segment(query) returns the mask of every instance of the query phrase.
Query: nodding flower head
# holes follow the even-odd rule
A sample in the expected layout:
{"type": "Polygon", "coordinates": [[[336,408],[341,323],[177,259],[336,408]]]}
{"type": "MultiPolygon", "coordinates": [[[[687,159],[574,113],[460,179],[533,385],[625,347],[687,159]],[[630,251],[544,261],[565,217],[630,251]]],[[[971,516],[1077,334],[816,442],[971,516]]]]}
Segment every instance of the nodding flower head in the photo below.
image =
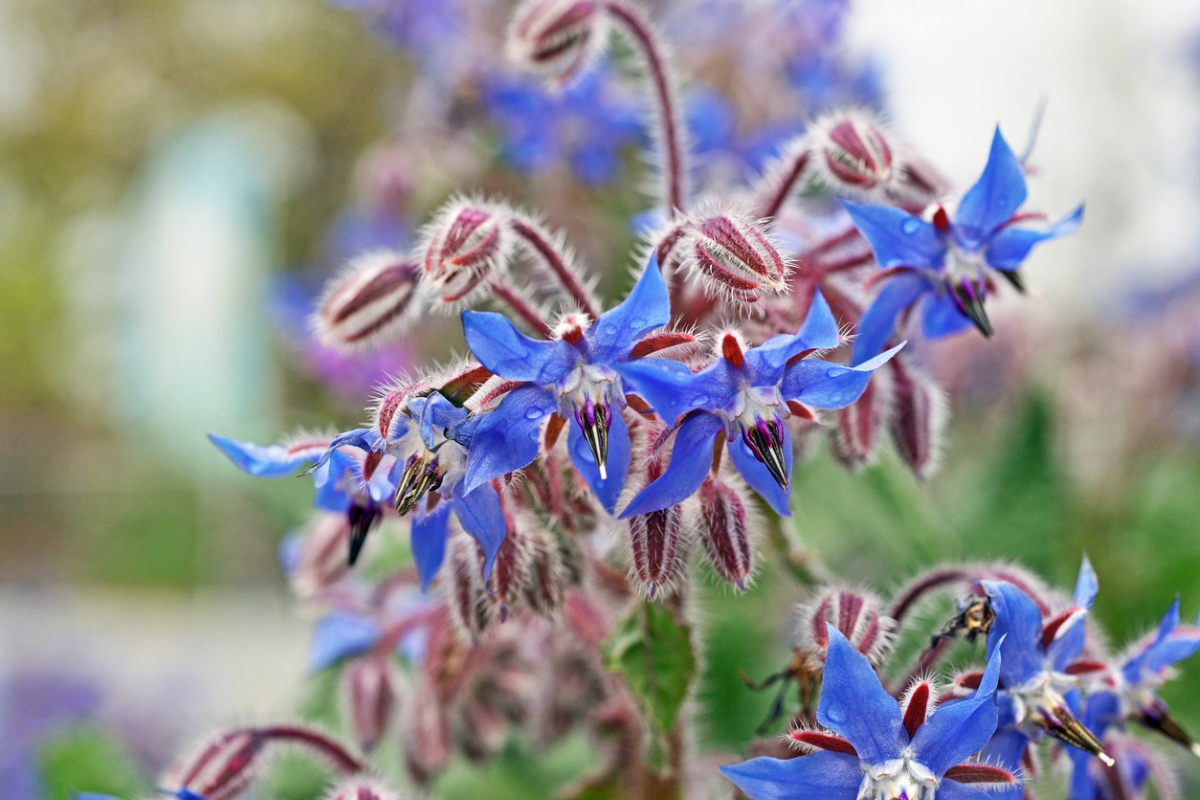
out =
{"type": "Polygon", "coordinates": [[[529,0],[518,8],[509,27],[507,39],[507,52],[513,62],[555,84],[561,86],[581,74],[603,50],[607,43],[609,24],[602,3],[597,0],[529,0]]]}
{"type": "Polygon", "coordinates": [[[840,110],[818,120],[810,133],[817,156],[817,168],[826,184],[836,195],[858,197],[867,196],[890,183],[898,172],[894,147],[879,121],[866,112],[851,110],[840,110]]]}
{"type": "Polygon", "coordinates": [[[324,294],[312,319],[312,324],[321,343],[327,347],[348,351],[367,349],[405,332],[418,315],[421,307],[418,286],[421,270],[419,263],[404,255],[382,249],[362,255],[350,262],[345,271],[328,282],[324,294]]]}
{"type": "Polygon", "coordinates": [[[787,290],[787,276],[790,266],[761,224],[747,216],[735,212],[696,218],[690,225],[680,246],[683,263],[716,294],[741,302],[754,303],[763,295],[779,295],[787,290]]]}
{"type": "Polygon", "coordinates": [[[489,281],[503,273],[512,251],[512,235],[509,229],[509,213],[501,205],[467,199],[456,199],[444,206],[426,227],[423,242],[423,262],[424,280],[429,292],[445,308],[457,308],[470,304],[486,293],[489,281]]]}
{"type": "Polygon", "coordinates": [[[199,797],[209,800],[231,800],[245,790],[261,773],[267,753],[268,737],[253,729],[236,729],[218,733],[201,744],[190,756],[183,759],[169,769],[159,781],[165,791],[187,799],[199,797]]]}

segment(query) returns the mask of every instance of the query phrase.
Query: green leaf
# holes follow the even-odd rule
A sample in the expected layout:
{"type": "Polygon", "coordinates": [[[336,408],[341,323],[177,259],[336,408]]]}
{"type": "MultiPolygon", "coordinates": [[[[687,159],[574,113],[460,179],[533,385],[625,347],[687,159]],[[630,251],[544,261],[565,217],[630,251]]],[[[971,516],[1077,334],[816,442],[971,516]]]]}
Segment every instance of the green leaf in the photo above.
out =
{"type": "Polygon", "coordinates": [[[698,669],[691,639],[691,627],[678,623],[670,609],[651,603],[644,603],[635,607],[626,618],[619,623],[605,647],[606,667],[623,678],[645,716],[661,736],[671,732],[698,669]]]}

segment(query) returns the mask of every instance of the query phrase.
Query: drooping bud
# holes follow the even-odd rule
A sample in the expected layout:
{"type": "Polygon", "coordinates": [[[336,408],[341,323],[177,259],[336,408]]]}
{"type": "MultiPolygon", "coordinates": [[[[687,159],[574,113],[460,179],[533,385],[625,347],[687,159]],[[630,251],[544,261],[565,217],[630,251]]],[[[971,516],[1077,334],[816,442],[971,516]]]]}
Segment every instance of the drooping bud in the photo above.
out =
{"type": "Polygon", "coordinates": [[[721,578],[744,591],[754,565],[754,553],[747,516],[747,504],[737,490],[723,481],[709,476],[699,490],[702,524],[699,529],[700,540],[714,569],[721,578]]]}
{"type": "Polygon", "coordinates": [[[818,121],[812,132],[815,150],[818,156],[817,165],[822,177],[834,194],[861,197],[891,183],[896,172],[895,149],[878,121],[858,111],[837,111],[818,121]]]}
{"type": "Polygon", "coordinates": [[[364,751],[371,751],[385,734],[395,708],[397,695],[394,676],[387,662],[386,656],[372,654],[352,661],[344,672],[343,677],[348,704],[351,730],[364,751]]]}
{"type": "Polygon", "coordinates": [[[516,64],[541,76],[549,82],[561,86],[581,74],[606,45],[609,31],[608,19],[601,3],[596,0],[527,0],[515,13],[508,31],[507,50],[510,59],[516,64]]]}
{"type": "Polygon", "coordinates": [[[945,395],[940,387],[900,357],[888,365],[887,373],[891,376],[894,401],[894,411],[889,425],[892,438],[901,457],[917,477],[923,480],[929,477],[937,468],[943,431],[947,420],[945,395]]]}
{"type": "Polygon", "coordinates": [[[520,600],[522,591],[526,586],[529,578],[530,546],[527,528],[536,523],[526,515],[518,515],[513,508],[505,508],[506,532],[498,550],[490,580],[492,591],[490,595],[491,602],[498,607],[498,615],[502,623],[506,621],[509,613],[520,600]]]}
{"type": "Polygon", "coordinates": [[[450,569],[443,572],[448,581],[448,600],[452,616],[462,631],[466,632],[472,640],[477,640],[491,621],[494,607],[489,599],[482,579],[483,555],[475,541],[464,535],[454,535],[449,542],[449,561],[450,569]]]}
{"type": "Polygon", "coordinates": [[[528,539],[529,551],[526,582],[524,588],[523,595],[530,608],[544,616],[555,614],[562,605],[568,577],[563,562],[561,550],[553,538],[554,534],[538,527],[528,539]]]}
{"type": "Polygon", "coordinates": [[[423,245],[423,262],[424,278],[431,294],[444,304],[454,307],[469,305],[487,290],[488,280],[501,274],[507,264],[512,247],[507,214],[497,205],[459,199],[449,202],[426,227],[423,245]]]}
{"type": "Polygon", "coordinates": [[[433,686],[424,681],[415,686],[412,696],[403,706],[403,751],[408,772],[418,783],[426,784],[445,768],[451,757],[451,743],[449,726],[442,700],[433,686]]]}
{"type": "Polygon", "coordinates": [[[164,790],[174,793],[184,791],[212,800],[231,800],[245,790],[262,772],[268,738],[255,729],[238,729],[217,734],[202,744],[196,751],[169,769],[158,783],[164,790]]]}
{"type": "Polygon", "coordinates": [[[820,661],[824,660],[828,645],[827,623],[835,626],[850,642],[874,664],[879,664],[886,655],[892,643],[895,622],[882,612],[879,598],[869,592],[828,587],[798,609],[800,645],[820,661]]]}
{"type": "Polygon", "coordinates": [[[682,254],[688,267],[706,283],[710,290],[736,301],[754,303],[763,295],[777,295],[786,292],[789,265],[759,223],[745,216],[736,214],[722,214],[698,220],[689,228],[682,254]]]}
{"type": "Polygon", "coordinates": [[[350,525],[345,514],[322,513],[317,516],[301,539],[296,560],[289,570],[289,577],[293,590],[302,598],[310,597],[322,589],[335,583],[347,574],[349,568],[346,557],[350,530],[350,525]]]}
{"type": "Polygon", "coordinates": [[[684,538],[684,510],[681,504],[664,509],[630,517],[627,522],[635,571],[649,599],[654,600],[660,589],[670,589],[682,571],[686,561],[687,543],[684,538]]]}
{"type": "Polygon", "coordinates": [[[401,800],[401,795],[389,787],[378,781],[368,778],[354,777],[337,785],[329,794],[325,800],[401,800]]]}
{"type": "Polygon", "coordinates": [[[848,469],[855,470],[869,463],[875,454],[880,432],[886,418],[891,394],[890,371],[881,369],[877,371],[858,400],[838,411],[837,425],[833,432],[833,455],[848,469]]]}
{"type": "Polygon", "coordinates": [[[370,348],[404,333],[419,316],[421,308],[418,287],[421,272],[419,263],[402,254],[384,250],[367,253],[353,260],[343,272],[328,282],[324,294],[311,321],[319,340],[324,346],[345,351],[357,351],[370,348]]]}

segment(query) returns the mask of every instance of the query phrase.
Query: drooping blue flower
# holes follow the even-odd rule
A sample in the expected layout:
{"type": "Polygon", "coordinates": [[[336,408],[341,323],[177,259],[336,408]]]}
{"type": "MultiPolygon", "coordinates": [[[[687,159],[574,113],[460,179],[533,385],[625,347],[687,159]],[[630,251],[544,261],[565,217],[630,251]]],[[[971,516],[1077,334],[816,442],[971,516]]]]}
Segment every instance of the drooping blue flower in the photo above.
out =
{"type": "Polygon", "coordinates": [[[307,668],[310,673],[320,672],[342,659],[367,651],[377,643],[382,632],[378,623],[372,617],[341,610],[337,610],[325,615],[314,626],[307,656],[307,668]]]}
{"type": "Polygon", "coordinates": [[[550,342],[526,337],[503,315],[490,312],[463,312],[463,323],[467,344],[484,367],[507,380],[523,382],[478,422],[471,457],[467,463],[465,483],[468,492],[492,479],[527,466],[539,454],[539,432],[546,417],[555,412],[570,423],[568,447],[574,465],[607,510],[612,511],[624,485],[630,461],[631,447],[629,432],[621,412],[626,405],[624,385],[619,370],[625,365],[644,360],[632,357],[634,348],[643,338],[670,322],[670,300],[656,257],[652,259],[625,300],[592,322],[577,316],[570,317],[558,328],[562,337],[550,342]]]}
{"type": "Polygon", "coordinates": [[[712,464],[716,439],[723,435],[729,444],[729,454],[742,476],[780,515],[789,515],[788,489],[792,466],[791,435],[784,421],[792,415],[789,402],[820,409],[843,408],[861,396],[874,370],[893,357],[899,346],[855,368],[803,356],[807,351],[834,348],[841,342],[837,324],[823,296],[817,292],[801,330],[794,335],[776,335],[759,346],[744,350],[733,334],[726,334],[720,345],[720,358],[695,375],[684,364],[664,359],[643,359],[616,365],[616,369],[668,424],[677,425],[671,459],[663,475],[643,489],[622,512],[622,518],[670,507],[690,497],[702,483],[712,464]]]}
{"type": "Polygon", "coordinates": [[[974,323],[987,337],[993,332],[984,307],[993,271],[1022,289],[1019,269],[1035,245],[1076,232],[1082,220],[1083,206],[1042,232],[1013,225],[1025,217],[1016,213],[1028,195],[1022,164],[996,128],[988,161],[980,179],[963,195],[953,220],[940,207],[930,222],[898,208],[841,201],[860,231],[872,246],[878,266],[888,271],[881,289],[859,323],[853,361],[864,361],[882,350],[904,311],[922,301],[922,327],[926,338],[935,339],[958,332],[974,323]]]}
{"type": "MultiPolygon", "coordinates": [[[[897,700],[887,693],[867,658],[855,649],[835,626],[827,625],[829,641],[817,714],[818,721],[846,741],[835,748],[788,760],[760,758],[721,768],[721,772],[753,800],[780,800],[811,797],[826,800],[846,800],[907,797],[913,800],[988,800],[992,795],[955,779],[963,762],[986,745],[996,728],[997,714],[994,697],[1001,664],[1001,654],[993,652],[977,692],[970,698],[941,706],[928,717],[912,718],[903,712],[897,700]]],[[[1016,781],[996,769],[991,777],[1016,781]]]]}
{"type": "MultiPolygon", "coordinates": [[[[427,588],[444,560],[450,514],[454,514],[464,531],[478,542],[485,555],[484,578],[489,577],[499,548],[506,533],[506,523],[497,491],[486,480],[469,487],[464,481],[475,432],[490,415],[469,416],[466,409],[452,404],[441,392],[407,386],[383,394],[372,427],[353,430],[336,437],[318,465],[318,471],[326,458],[336,459],[341,448],[353,445],[379,457],[394,459],[387,478],[397,512],[403,515],[413,512],[411,524],[411,549],[423,588],[427,588]]],[[[477,451],[485,455],[494,444],[484,438],[477,451]]]]}

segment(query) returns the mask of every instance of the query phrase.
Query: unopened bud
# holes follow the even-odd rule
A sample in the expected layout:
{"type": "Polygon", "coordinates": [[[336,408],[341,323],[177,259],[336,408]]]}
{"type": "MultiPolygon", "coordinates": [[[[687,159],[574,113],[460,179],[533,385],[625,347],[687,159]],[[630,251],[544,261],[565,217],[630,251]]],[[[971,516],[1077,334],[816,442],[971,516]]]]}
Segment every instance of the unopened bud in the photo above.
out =
{"type": "Polygon", "coordinates": [[[741,591],[745,591],[747,582],[753,570],[754,550],[751,542],[746,503],[735,489],[722,481],[709,477],[702,485],[699,493],[701,509],[700,539],[713,568],[724,580],[737,586],[741,591]]]}
{"type": "Polygon", "coordinates": [[[490,623],[493,615],[493,607],[485,589],[482,577],[483,555],[475,541],[464,535],[456,535],[450,540],[449,570],[445,571],[449,584],[448,599],[452,617],[461,629],[473,640],[477,640],[490,623]]]}
{"type": "Polygon", "coordinates": [[[513,62],[555,84],[563,85],[582,73],[588,65],[605,47],[609,31],[608,20],[601,3],[596,0],[529,0],[516,10],[508,32],[507,52],[513,62]]]}
{"type": "Polygon", "coordinates": [[[519,518],[514,510],[505,507],[506,533],[499,547],[490,580],[492,589],[491,602],[498,607],[500,622],[506,622],[509,613],[517,604],[529,578],[530,545],[528,527],[537,523],[522,514],[519,518]]]}
{"type": "Polygon", "coordinates": [[[403,723],[403,751],[408,772],[419,784],[426,784],[445,768],[451,758],[451,746],[449,726],[442,700],[435,688],[427,683],[417,684],[410,700],[405,703],[402,715],[403,723]]]}
{"type": "Polygon", "coordinates": [[[401,795],[391,788],[376,780],[359,777],[354,777],[337,785],[328,795],[326,800],[401,800],[401,795]]]}
{"type": "Polygon", "coordinates": [[[288,572],[293,590],[302,598],[308,598],[338,581],[349,572],[346,555],[350,530],[350,525],[345,514],[323,513],[317,515],[300,542],[298,555],[293,567],[288,572]]]}
{"type": "Polygon", "coordinates": [[[543,529],[537,529],[529,539],[529,558],[523,595],[530,608],[541,615],[548,616],[556,613],[562,604],[569,576],[563,562],[562,552],[554,538],[554,534],[543,529]]]}
{"type": "Polygon", "coordinates": [[[343,678],[348,701],[351,730],[364,751],[371,751],[387,731],[394,709],[397,695],[394,676],[387,662],[387,656],[369,655],[351,662],[345,670],[343,678]]]}
{"type": "Polygon", "coordinates": [[[890,431],[898,453],[918,478],[926,479],[936,470],[943,431],[946,423],[946,404],[943,391],[933,381],[897,358],[889,367],[893,379],[894,411],[890,424],[890,431]]]}
{"type": "Polygon", "coordinates": [[[734,214],[722,214],[698,221],[690,228],[683,252],[687,264],[715,292],[734,300],[750,303],[757,301],[761,295],[777,295],[786,292],[788,264],[759,224],[747,217],[734,214]]]}
{"type": "Polygon", "coordinates": [[[818,154],[818,167],[831,190],[838,195],[863,196],[890,183],[895,175],[894,149],[887,135],[877,121],[859,112],[838,111],[820,120],[813,128],[814,146],[818,154]]]}
{"type": "Polygon", "coordinates": [[[873,457],[878,443],[880,431],[887,415],[888,401],[891,393],[890,370],[878,370],[867,385],[859,399],[837,412],[837,425],[833,432],[833,455],[848,469],[855,470],[869,463],[873,457]]]}
{"type": "Polygon", "coordinates": [[[654,600],[660,590],[671,588],[682,571],[686,561],[686,543],[684,539],[684,510],[681,504],[664,509],[628,518],[628,525],[634,568],[648,598],[654,600]]]}
{"type": "Polygon", "coordinates": [[[424,275],[431,294],[445,304],[468,305],[486,290],[488,279],[499,275],[504,269],[511,251],[511,237],[506,216],[496,206],[457,199],[446,205],[426,228],[423,263],[424,275]]]}
{"type": "Polygon", "coordinates": [[[190,756],[169,769],[158,784],[165,790],[172,793],[186,791],[209,800],[231,800],[245,790],[261,773],[268,739],[258,731],[251,729],[238,729],[217,734],[204,743],[190,756]]]}
{"type": "Polygon", "coordinates": [[[827,624],[832,624],[862,653],[876,665],[886,656],[891,644],[895,625],[893,620],[882,613],[880,599],[869,592],[835,588],[830,588],[821,592],[799,609],[799,632],[803,646],[823,662],[828,646],[827,624]]]}
{"type": "Polygon", "coordinates": [[[324,295],[313,318],[313,326],[321,343],[327,347],[348,351],[367,349],[402,334],[419,315],[421,306],[418,290],[420,267],[416,262],[401,254],[389,251],[370,252],[353,260],[345,271],[328,282],[324,295]]]}

